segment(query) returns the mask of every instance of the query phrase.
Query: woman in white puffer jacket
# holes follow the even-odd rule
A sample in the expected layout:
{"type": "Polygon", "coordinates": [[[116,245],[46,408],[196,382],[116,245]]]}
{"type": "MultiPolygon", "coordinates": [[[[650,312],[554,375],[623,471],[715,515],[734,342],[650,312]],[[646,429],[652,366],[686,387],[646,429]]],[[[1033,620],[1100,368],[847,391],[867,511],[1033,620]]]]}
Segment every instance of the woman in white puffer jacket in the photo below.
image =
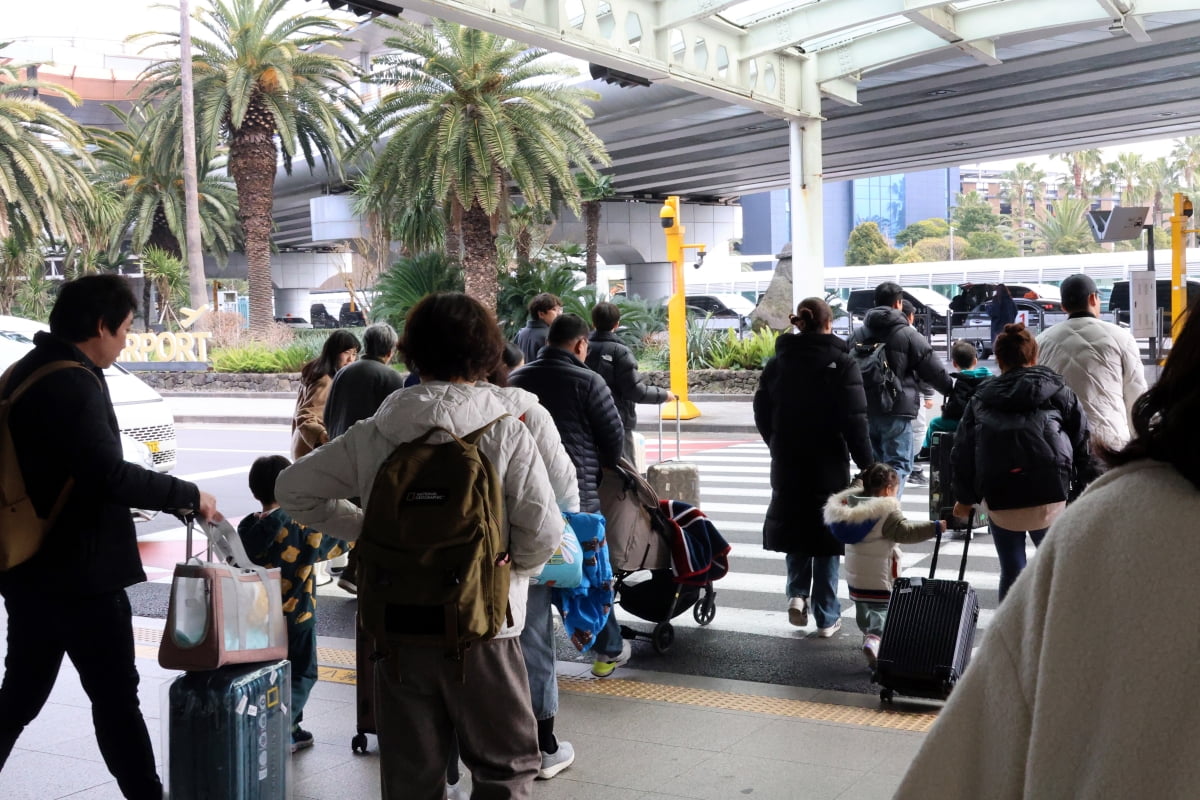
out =
{"type": "MultiPolygon", "coordinates": [[[[427,295],[408,314],[402,349],[410,365],[418,369],[423,383],[390,394],[374,417],[358,423],[343,435],[296,462],[279,476],[275,493],[280,504],[293,518],[332,536],[352,541],[360,536],[365,511],[349,502],[350,497],[369,497],[379,468],[397,447],[439,426],[460,437],[493,423],[477,444],[495,469],[502,486],[511,571],[508,599],[512,620],[493,639],[474,643],[461,661],[446,658],[441,648],[391,646],[375,664],[376,706],[380,748],[381,792],[383,800],[444,798],[447,757],[456,732],[476,792],[514,798],[528,798],[541,767],[526,672],[518,638],[524,626],[529,576],[538,573],[562,540],[563,521],[535,439],[492,387],[478,384],[499,361],[504,344],[493,315],[477,301],[460,293],[427,295]]],[[[445,435],[435,431],[430,441],[448,441],[445,435]]]]}

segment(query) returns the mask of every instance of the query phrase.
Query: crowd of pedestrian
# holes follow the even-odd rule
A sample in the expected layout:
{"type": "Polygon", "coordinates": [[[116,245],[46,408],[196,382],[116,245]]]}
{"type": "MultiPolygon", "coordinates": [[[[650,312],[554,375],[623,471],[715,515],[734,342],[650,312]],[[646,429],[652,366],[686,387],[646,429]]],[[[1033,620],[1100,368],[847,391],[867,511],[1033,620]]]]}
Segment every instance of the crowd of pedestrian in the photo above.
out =
{"type": "MultiPolygon", "coordinates": [[[[1190,413],[1197,402],[1200,325],[1190,314],[1158,382],[1148,392],[1136,344],[1127,331],[1098,319],[1099,293],[1092,279],[1077,274],[1061,286],[1068,320],[1035,337],[1015,317],[1015,305],[1001,284],[991,306],[997,376],[978,365],[971,345],[955,343],[950,373],[906,313],[900,286],[888,281],[875,288],[875,305],[848,341],[832,334],[832,309],[819,297],[802,300],[763,371],[753,404],[755,424],[771,452],[771,497],[763,528],[764,549],[785,553],[787,619],[828,639],[842,628],[837,589],[842,557],[868,666],[875,667],[902,544],[942,535],[945,520],[906,520],[899,500],[927,436],[914,425],[937,391],[946,401],[930,429],[954,437],[949,484],[958,517],[984,507],[1001,568],[999,611],[982,647],[914,762],[897,796],[1185,796],[1200,775],[1181,736],[1198,713],[1177,699],[1200,654],[1196,639],[1134,601],[1152,580],[1170,607],[1182,607],[1197,555],[1185,523],[1200,511],[1200,451],[1190,413]],[[1149,773],[1128,754],[1178,754],[1180,769],[1149,773]],[[1026,535],[1042,550],[1026,570],[1026,535]]],[[[424,297],[407,315],[402,341],[386,323],[369,326],[362,339],[337,330],[302,371],[289,459],[270,455],[254,462],[248,479],[262,510],[243,519],[239,531],[254,562],[281,568],[292,675],[293,748],[313,743],[302,727],[304,701],[316,678],[314,565],[353,547],[359,564],[349,569],[373,643],[373,684],[383,797],[434,800],[452,791],[459,752],[479,796],[528,798],[533,780],[552,778],[575,762],[575,747],[554,735],[558,702],[551,590],[531,582],[563,540],[563,512],[598,512],[600,477],[633,451],[634,405],[675,399],[670,392],[647,385],[618,335],[619,308],[602,302],[592,310],[592,327],[548,293],[529,301],[529,324],[508,344],[491,312],[463,293],[424,297]],[[488,586],[503,603],[458,595],[454,612],[380,600],[391,592],[420,593],[428,567],[387,562],[375,537],[406,513],[456,514],[454,488],[416,489],[415,476],[443,468],[443,444],[475,465],[461,516],[484,519],[482,572],[456,573],[452,586],[488,586]],[[406,387],[390,363],[399,352],[419,381],[406,387]],[[421,446],[429,461],[397,464],[396,454],[421,446]],[[417,643],[443,635],[442,647],[417,643]]],[[[50,523],[42,548],[27,562],[0,574],[8,616],[8,656],[0,697],[0,768],[49,695],[64,654],[74,662],[92,704],[100,753],[127,798],[158,798],[163,793],[137,697],[130,605],[123,588],[143,580],[129,506],[221,519],[215,498],[190,483],[125,462],[102,372],[121,350],[137,304],[123,278],[91,275],[63,285],[45,333],[0,384],[3,395],[34,376],[11,413],[13,442],[33,505],[50,523]],[[74,624],[82,605],[90,609],[89,625],[74,624]]],[[[593,675],[606,678],[631,657],[613,612],[593,643],[593,675]]]]}

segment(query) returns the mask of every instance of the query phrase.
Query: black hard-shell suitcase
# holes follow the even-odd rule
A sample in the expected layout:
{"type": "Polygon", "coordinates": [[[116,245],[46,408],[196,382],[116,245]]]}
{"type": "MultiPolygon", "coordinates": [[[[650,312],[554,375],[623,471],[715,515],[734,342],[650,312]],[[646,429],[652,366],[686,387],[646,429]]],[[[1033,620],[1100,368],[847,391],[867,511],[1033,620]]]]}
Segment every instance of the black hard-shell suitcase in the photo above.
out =
{"type": "Polygon", "coordinates": [[[184,673],[170,684],[168,691],[168,797],[172,800],[284,800],[290,796],[291,714],[291,664],[286,660],[271,663],[229,666],[216,670],[184,673]]]}
{"type": "Polygon", "coordinates": [[[934,578],[942,538],[940,533],[936,538],[929,579],[900,577],[894,583],[873,680],[882,686],[880,699],[890,703],[895,693],[909,696],[945,700],[967,667],[972,651],[980,605],[975,591],[964,579],[970,540],[965,540],[958,580],[940,580],[934,578]]]}

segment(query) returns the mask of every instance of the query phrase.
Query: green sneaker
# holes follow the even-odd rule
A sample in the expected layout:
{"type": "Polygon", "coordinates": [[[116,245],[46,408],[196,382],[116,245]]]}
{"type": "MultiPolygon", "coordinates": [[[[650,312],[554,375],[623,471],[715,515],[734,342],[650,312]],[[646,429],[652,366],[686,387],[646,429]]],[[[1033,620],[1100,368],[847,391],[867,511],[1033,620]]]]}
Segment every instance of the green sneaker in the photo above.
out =
{"type": "Polygon", "coordinates": [[[603,657],[595,660],[591,670],[592,674],[597,677],[608,677],[614,672],[616,668],[628,662],[631,655],[631,648],[628,641],[623,641],[621,654],[613,657],[603,657]]]}

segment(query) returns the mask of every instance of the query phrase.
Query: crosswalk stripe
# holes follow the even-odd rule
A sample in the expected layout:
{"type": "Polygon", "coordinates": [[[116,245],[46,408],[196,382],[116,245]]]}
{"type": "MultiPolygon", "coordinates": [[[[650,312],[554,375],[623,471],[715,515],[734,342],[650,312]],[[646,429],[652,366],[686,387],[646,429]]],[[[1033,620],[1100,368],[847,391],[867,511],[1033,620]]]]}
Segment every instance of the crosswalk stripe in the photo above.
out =
{"type": "MultiPolygon", "coordinates": [[[[696,622],[690,609],[671,621],[673,626],[681,628],[708,630],[715,632],[734,632],[790,639],[803,639],[816,631],[815,621],[810,613],[810,625],[803,628],[793,626],[788,622],[785,604],[781,600],[781,610],[756,610],[721,606],[719,584],[715,617],[709,625],[701,626],[696,622]]],[[[860,634],[853,623],[855,618],[855,607],[851,605],[840,614],[846,622],[837,637],[856,637],[860,634]]],[[[994,610],[981,608],[978,620],[976,642],[980,640],[979,635],[990,625],[994,610]]],[[[644,630],[651,622],[641,621],[626,614],[621,621],[638,630],[644,630]]]]}
{"type": "MultiPolygon", "coordinates": [[[[760,594],[784,595],[786,578],[782,575],[772,575],[734,570],[713,585],[719,589],[760,594]]],[[[967,570],[964,579],[977,590],[997,590],[999,585],[999,577],[998,573],[967,570]]],[[[838,580],[838,597],[844,602],[851,602],[846,580],[838,580]]],[[[907,577],[927,577],[927,567],[907,570],[902,573],[907,577]]],[[[957,568],[952,575],[948,569],[941,577],[949,579],[957,576],[957,568]]]]}

